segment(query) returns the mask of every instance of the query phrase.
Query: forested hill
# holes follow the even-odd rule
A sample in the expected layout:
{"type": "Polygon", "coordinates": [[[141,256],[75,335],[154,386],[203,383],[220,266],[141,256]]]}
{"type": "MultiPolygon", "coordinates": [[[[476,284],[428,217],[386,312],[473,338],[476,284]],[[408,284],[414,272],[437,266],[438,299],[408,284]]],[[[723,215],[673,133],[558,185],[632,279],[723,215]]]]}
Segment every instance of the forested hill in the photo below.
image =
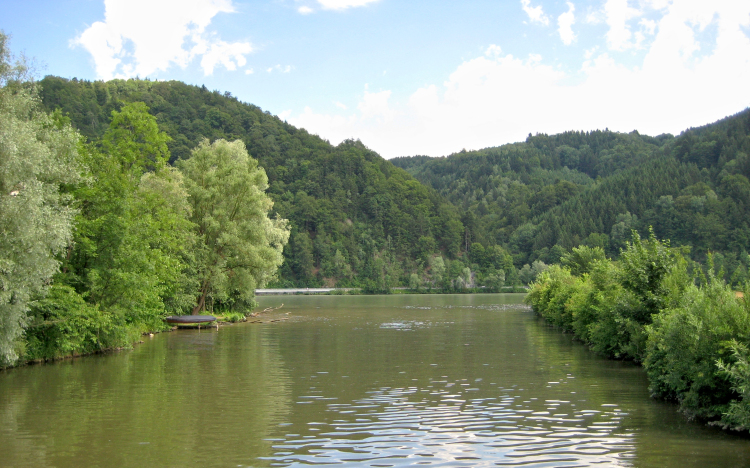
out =
{"type": "Polygon", "coordinates": [[[693,259],[704,262],[709,251],[715,253],[717,271],[723,267],[727,279],[735,283],[748,277],[750,242],[750,110],[704,127],[686,130],[680,136],[662,135],[658,137],[602,131],[531,135],[523,142],[436,158],[418,156],[385,160],[356,140],[335,146],[227,94],[181,83],[134,80],[91,82],[48,77],[41,81],[43,102],[49,110],[60,108],[89,140],[97,142],[108,126],[111,113],[129,102],[145,101],[161,127],[173,139],[169,144],[172,160],[185,158],[202,139],[241,139],[268,174],[276,212],[291,221],[292,234],[280,276],[282,285],[315,285],[364,286],[378,291],[394,285],[427,284],[444,288],[462,284],[510,284],[533,277],[535,262],[556,263],[565,251],[580,244],[602,247],[615,257],[634,228],[644,234],[651,225],[657,236],[691,248],[693,259]]]}
{"type": "Polygon", "coordinates": [[[750,225],[750,109],[712,124],[684,131],[680,136],[662,135],[657,137],[601,131],[529,136],[525,142],[454,154],[443,158],[415,157],[397,158],[391,161],[434,188],[462,209],[464,222],[472,240],[486,245],[496,243],[507,247],[513,254],[517,265],[538,260],[548,263],[556,262],[564,251],[580,244],[603,247],[612,255],[617,255],[633,228],[644,234],[651,225],[659,238],[670,239],[673,245],[692,246],[692,258],[703,261],[709,251],[714,253],[717,269],[724,268],[727,279],[738,281],[747,277],[750,225]]]}
{"type": "Polygon", "coordinates": [[[311,286],[325,284],[362,286],[377,290],[404,283],[412,274],[423,275],[425,262],[430,255],[440,253],[451,259],[459,255],[464,232],[457,209],[434,190],[424,186],[403,170],[394,166],[358,141],[347,141],[337,146],[286,123],[255,106],[243,103],[230,95],[178,82],[157,82],[138,80],[115,80],[107,82],[88,82],[48,76],[41,81],[43,104],[50,110],[61,109],[90,141],[97,142],[108,127],[112,110],[118,110],[126,103],[140,101],[146,103],[160,126],[172,139],[169,145],[172,160],[186,158],[202,139],[241,139],[267,173],[275,211],[292,222],[292,235],[284,253],[285,261],[280,273],[282,285],[311,286]]]}

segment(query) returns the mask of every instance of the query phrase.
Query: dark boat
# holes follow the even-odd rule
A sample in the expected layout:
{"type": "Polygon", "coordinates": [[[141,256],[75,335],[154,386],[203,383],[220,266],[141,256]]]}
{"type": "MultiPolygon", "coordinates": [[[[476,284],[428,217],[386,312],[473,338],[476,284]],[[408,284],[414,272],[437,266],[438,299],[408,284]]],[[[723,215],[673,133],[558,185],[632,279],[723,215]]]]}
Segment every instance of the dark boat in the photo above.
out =
{"type": "Polygon", "coordinates": [[[173,324],[184,324],[207,323],[216,321],[216,317],[209,315],[182,315],[180,316],[169,316],[165,318],[165,322],[173,324]]]}

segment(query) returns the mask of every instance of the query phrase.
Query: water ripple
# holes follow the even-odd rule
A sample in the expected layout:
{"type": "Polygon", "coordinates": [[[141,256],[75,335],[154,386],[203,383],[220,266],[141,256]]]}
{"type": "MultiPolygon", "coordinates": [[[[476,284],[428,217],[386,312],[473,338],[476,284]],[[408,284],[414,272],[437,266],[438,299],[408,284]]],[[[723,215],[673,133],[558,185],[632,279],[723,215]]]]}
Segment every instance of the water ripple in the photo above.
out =
{"type": "MultiPolygon", "coordinates": [[[[319,430],[314,436],[293,434],[273,440],[274,455],[266,458],[274,466],[340,465],[345,466],[396,467],[419,465],[436,467],[473,466],[578,467],[627,464],[634,451],[633,434],[620,427],[624,414],[615,404],[583,409],[566,400],[523,401],[515,389],[497,389],[503,393],[495,398],[468,398],[466,394],[442,392],[426,393],[415,387],[403,388],[386,387],[368,392],[367,397],[348,403],[326,403],[323,412],[331,418],[325,422],[310,423],[310,430],[319,430]]],[[[322,397],[308,395],[298,397],[304,401],[322,401],[322,397]]],[[[434,380],[432,384],[450,382],[434,380]]]]}

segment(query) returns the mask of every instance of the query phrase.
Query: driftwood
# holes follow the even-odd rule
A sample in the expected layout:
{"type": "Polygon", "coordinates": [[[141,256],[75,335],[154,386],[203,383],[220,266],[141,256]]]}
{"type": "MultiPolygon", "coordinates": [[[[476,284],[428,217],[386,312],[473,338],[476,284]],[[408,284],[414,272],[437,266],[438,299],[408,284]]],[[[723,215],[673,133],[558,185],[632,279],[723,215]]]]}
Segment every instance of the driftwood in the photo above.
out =
{"type": "MultiPolygon", "coordinates": [[[[260,312],[255,312],[250,314],[249,317],[258,317],[261,313],[265,313],[272,312],[276,310],[280,309],[284,306],[283,302],[280,306],[273,308],[275,307],[269,307],[260,312]]],[[[251,322],[254,323],[256,322],[251,322]]]]}
{"type": "Polygon", "coordinates": [[[263,310],[264,314],[266,312],[271,312],[280,309],[284,306],[283,302],[280,306],[274,308],[272,307],[267,308],[263,310]]]}

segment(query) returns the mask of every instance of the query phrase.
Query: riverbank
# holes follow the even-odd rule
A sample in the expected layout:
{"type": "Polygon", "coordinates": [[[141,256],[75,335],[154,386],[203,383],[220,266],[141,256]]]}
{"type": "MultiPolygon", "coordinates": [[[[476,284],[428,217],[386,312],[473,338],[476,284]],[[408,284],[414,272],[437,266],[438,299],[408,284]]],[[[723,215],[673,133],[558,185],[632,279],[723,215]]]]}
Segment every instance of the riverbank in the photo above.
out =
{"type": "Polygon", "coordinates": [[[635,236],[616,262],[586,251],[587,247],[580,247],[562,261],[566,266],[553,266],[532,284],[525,301],[550,324],[574,335],[598,354],[614,359],[631,360],[643,365],[646,371],[652,396],[678,403],[679,409],[687,418],[738,431],[747,431],[750,426],[750,303],[747,299],[750,285],[740,295],[716,276],[710,266],[706,275],[699,271],[688,272],[687,263],[680,253],[652,235],[647,241],[635,236]],[[573,256],[594,261],[573,261],[573,256]]]}
{"type": "Polygon", "coordinates": [[[403,287],[390,288],[387,292],[368,292],[361,288],[279,288],[255,289],[255,296],[278,295],[356,295],[400,294],[484,294],[507,293],[523,293],[528,291],[528,287],[520,286],[504,286],[495,290],[491,290],[484,287],[474,288],[464,288],[455,290],[431,289],[425,288],[415,289],[403,287]]]}

